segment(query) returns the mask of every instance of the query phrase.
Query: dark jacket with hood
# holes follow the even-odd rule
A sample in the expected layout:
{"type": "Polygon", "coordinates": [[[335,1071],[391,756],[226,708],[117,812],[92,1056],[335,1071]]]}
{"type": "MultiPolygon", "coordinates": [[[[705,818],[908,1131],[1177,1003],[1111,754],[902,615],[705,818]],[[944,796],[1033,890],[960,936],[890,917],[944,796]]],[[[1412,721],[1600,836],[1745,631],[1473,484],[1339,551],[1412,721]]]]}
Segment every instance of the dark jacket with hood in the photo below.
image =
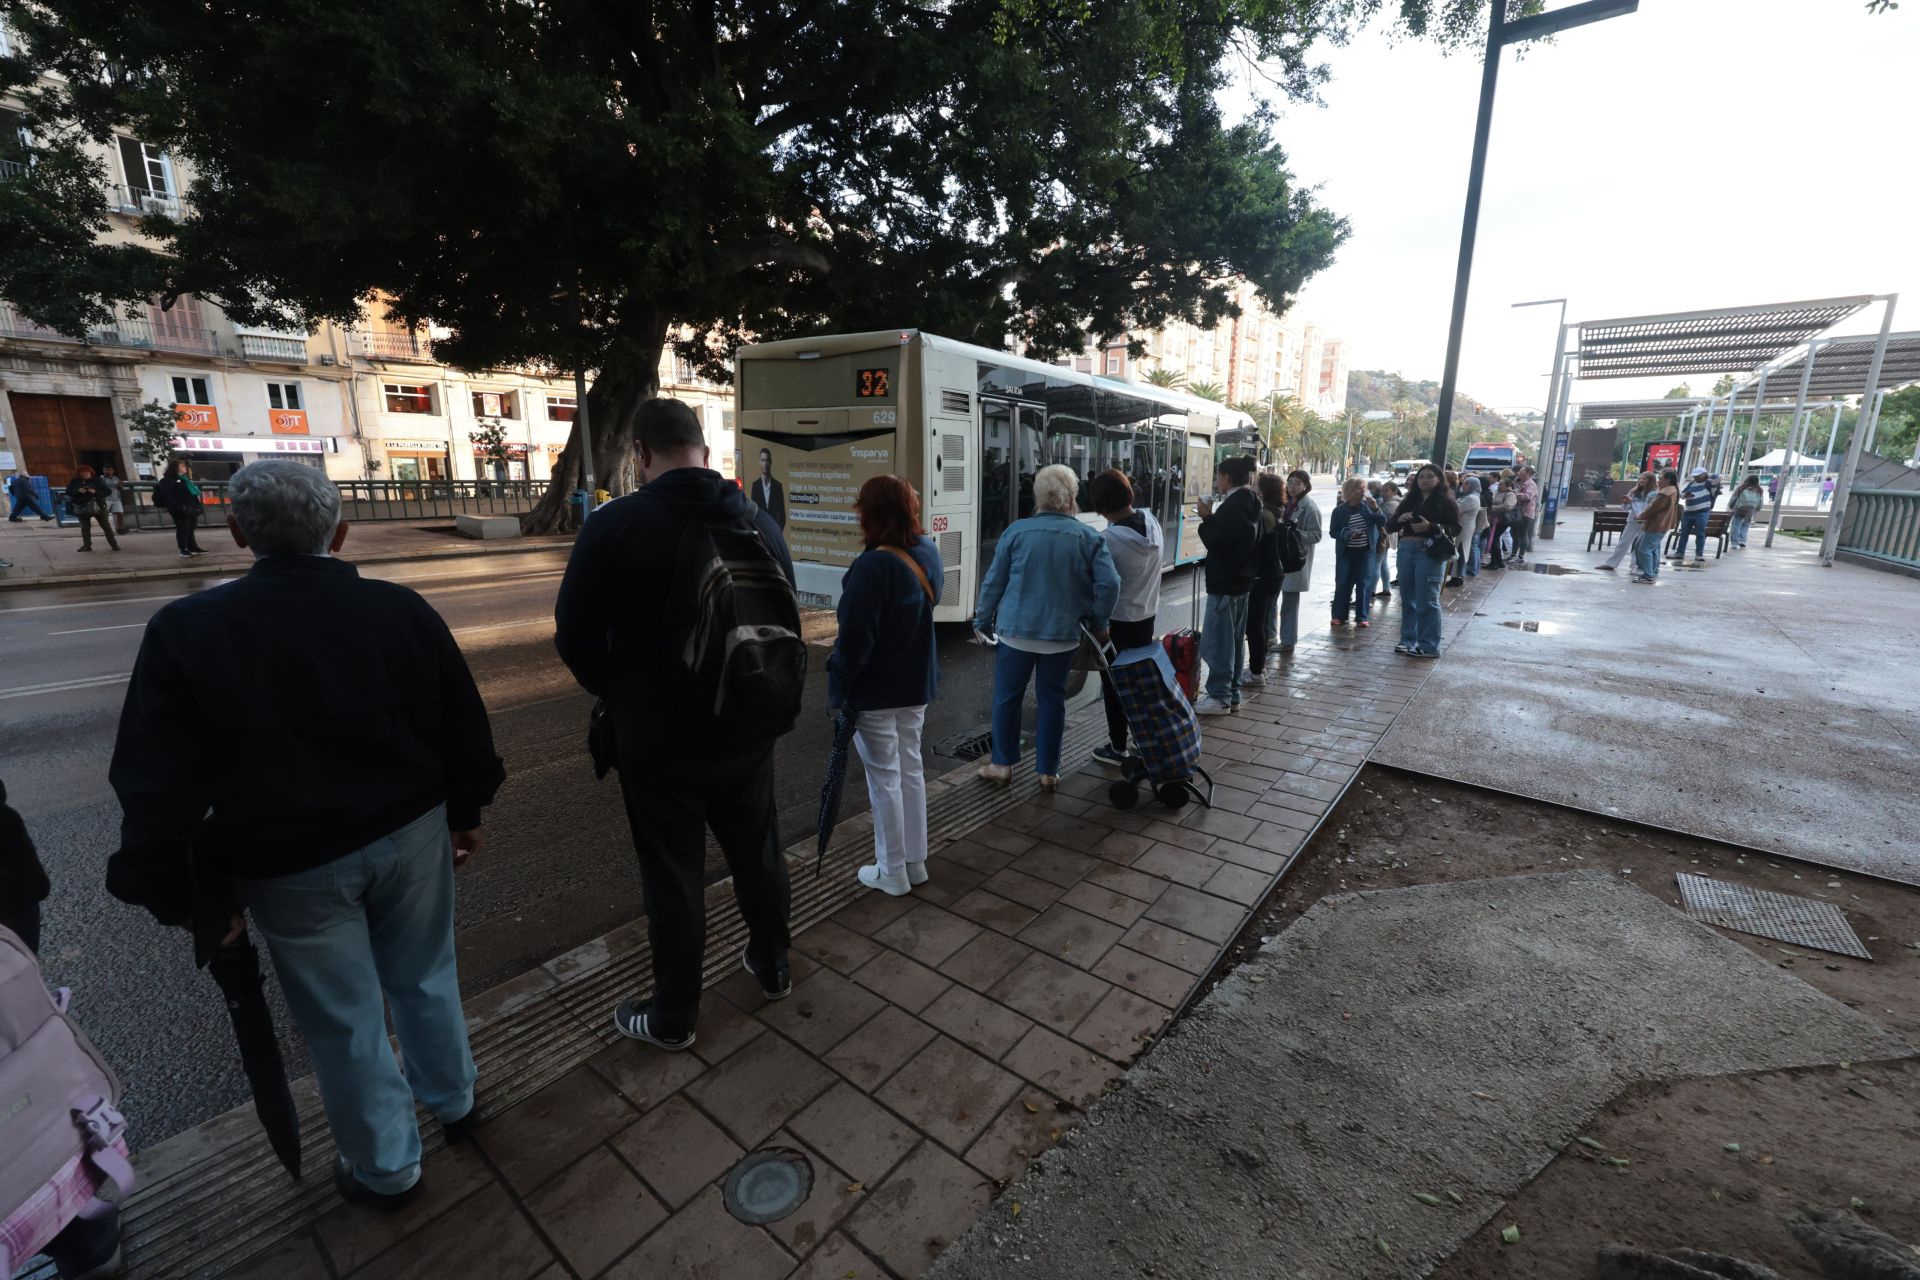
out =
{"type": "Polygon", "coordinates": [[[5,784],[0,782],[0,921],[15,918],[46,899],[50,892],[50,882],[22,818],[6,802],[5,784]]]}
{"type": "Polygon", "coordinates": [[[1200,525],[1200,537],[1208,552],[1205,564],[1205,588],[1210,595],[1232,596],[1249,594],[1254,582],[1257,568],[1256,552],[1262,535],[1262,505],[1258,494],[1250,487],[1239,487],[1224,496],[1200,525]]]}
{"type": "Polygon", "coordinates": [[[766,511],[753,506],[738,484],[704,468],[681,468],[662,474],[637,491],[594,511],[577,538],[555,603],[555,648],[580,685],[610,706],[622,751],[697,762],[700,752],[725,749],[726,732],[685,677],[669,604],[681,534],[692,519],[741,521],[752,510],[755,527],[792,582],[792,561],[778,525],[766,511]]]}

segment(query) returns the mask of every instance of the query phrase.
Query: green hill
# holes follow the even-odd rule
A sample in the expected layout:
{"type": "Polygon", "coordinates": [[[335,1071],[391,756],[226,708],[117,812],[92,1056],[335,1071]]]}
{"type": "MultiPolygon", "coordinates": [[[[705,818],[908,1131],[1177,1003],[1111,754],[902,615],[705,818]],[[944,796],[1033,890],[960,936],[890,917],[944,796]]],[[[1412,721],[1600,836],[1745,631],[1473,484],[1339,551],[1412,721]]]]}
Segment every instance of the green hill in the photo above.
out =
{"type": "MultiPolygon", "coordinates": [[[[1356,370],[1349,373],[1347,407],[1365,412],[1394,411],[1397,402],[1406,400],[1422,406],[1430,412],[1438,410],[1440,387],[1437,381],[1414,381],[1393,373],[1375,370],[1356,370]]],[[[1456,392],[1453,417],[1452,437],[1457,441],[1464,435],[1472,440],[1506,440],[1509,434],[1518,434],[1512,424],[1464,393],[1456,392]]]]}

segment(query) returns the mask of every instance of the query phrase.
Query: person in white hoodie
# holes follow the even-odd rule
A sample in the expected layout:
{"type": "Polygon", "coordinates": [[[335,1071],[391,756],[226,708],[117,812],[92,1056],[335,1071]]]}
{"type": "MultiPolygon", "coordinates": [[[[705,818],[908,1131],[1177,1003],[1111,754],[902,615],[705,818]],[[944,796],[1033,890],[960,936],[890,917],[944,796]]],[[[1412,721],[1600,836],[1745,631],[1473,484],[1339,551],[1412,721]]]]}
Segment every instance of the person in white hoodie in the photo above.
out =
{"type": "MultiPolygon", "coordinates": [[[[1151,513],[1134,508],[1134,491],[1124,472],[1110,468],[1092,477],[1089,486],[1090,504],[1108,523],[1104,536],[1120,578],[1119,599],[1113,610],[1109,634],[1116,650],[1122,651],[1156,642],[1155,618],[1161,590],[1163,531],[1151,513]]],[[[1112,682],[1102,675],[1102,688],[1110,741],[1094,750],[1094,760],[1105,766],[1118,768],[1127,756],[1128,724],[1112,682]]]]}

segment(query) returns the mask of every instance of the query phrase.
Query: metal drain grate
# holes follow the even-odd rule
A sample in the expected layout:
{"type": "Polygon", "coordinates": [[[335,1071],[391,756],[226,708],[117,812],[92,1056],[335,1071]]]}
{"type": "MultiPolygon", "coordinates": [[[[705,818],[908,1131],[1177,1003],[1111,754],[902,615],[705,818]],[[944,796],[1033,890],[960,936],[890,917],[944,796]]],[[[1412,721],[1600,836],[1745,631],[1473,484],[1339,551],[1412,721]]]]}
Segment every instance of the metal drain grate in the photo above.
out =
{"type": "Polygon", "coordinates": [[[815,1175],[805,1155],[790,1149],[770,1149],[750,1153],[734,1166],[724,1183],[723,1200],[727,1211],[739,1221],[753,1225],[766,1225],[786,1218],[803,1205],[811,1193],[815,1175]]]}
{"type": "Polygon", "coordinates": [[[1675,876],[1688,916],[1703,922],[1788,943],[1871,961],[1873,957],[1851,928],[1843,912],[1832,903],[1732,884],[1693,874],[1680,873],[1675,876]]]}
{"type": "Polygon", "coordinates": [[[935,744],[934,755],[971,762],[986,756],[992,749],[990,730],[972,731],[952,736],[935,744]]]}

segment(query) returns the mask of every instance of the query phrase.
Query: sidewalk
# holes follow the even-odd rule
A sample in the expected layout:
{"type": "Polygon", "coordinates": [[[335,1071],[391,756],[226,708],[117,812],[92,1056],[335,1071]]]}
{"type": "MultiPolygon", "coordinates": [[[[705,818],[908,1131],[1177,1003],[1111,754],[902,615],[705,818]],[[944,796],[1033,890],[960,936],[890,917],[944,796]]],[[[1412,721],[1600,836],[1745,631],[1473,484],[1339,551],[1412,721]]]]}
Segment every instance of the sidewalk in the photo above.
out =
{"type": "MultiPolygon", "coordinates": [[[[178,555],[171,529],[134,531],[119,536],[121,550],[111,551],[95,525],[93,552],[82,553],[78,526],[59,528],[49,522],[0,523],[0,560],[12,560],[14,568],[0,570],[0,590],[105,582],[160,579],[243,572],[252,564],[252,553],[235,546],[225,527],[218,524],[201,527],[197,538],[208,554],[185,561],[178,555]]],[[[451,527],[451,517],[416,521],[353,523],[341,557],[357,564],[378,563],[537,551],[571,546],[572,535],[543,535],[481,542],[436,531],[451,527]]]]}
{"type": "MultiPolygon", "coordinates": [[[[796,849],[794,997],[769,1006],[737,964],[741,930],[723,884],[710,898],[709,988],[694,1052],[670,1056],[616,1037],[607,1021],[614,1000],[648,986],[644,925],[638,922],[470,1003],[485,1120],[476,1149],[432,1151],[424,1200],[392,1219],[340,1205],[319,1175],[290,1185],[273,1165],[250,1115],[239,1111],[141,1155],[150,1180],[129,1213],[131,1275],[588,1277],[833,1278],[919,1275],[1038,1154],[1060,1140],[1187,1000],[1433,666],[1396,657],[1397,604],[1369,631],[1328,631],[1317,591],[1293,659],[1234,717],[1206,721],[1207,764],[1220,783],[1213,810],[1114,809],[1103,773],[1083,768],[1047,797],[1025,772],[1010,791],[989,788],[962,770],[932,787],[933,880],[905,900],[860,891],[850,874],[871,852],[864,822],[849,824],[816,882],[809,849],[796,849]],[[811,1197],[797,1213],[765,1228],[739,1222],[724,1209],[724,1177],[743,1153],[769,1147],[801,1152],[815,1172],[811,1197]]],[[[1448,600],[1452,633],[1493,587],[1486,576],[1448,600]]],[[[1069,727],[1069,761],[1084,762],[1096,740],[1098,712],[1069,727]]],[[[309,1098],[308,1168],[325,1169],[331,1146],[309,1098]]]]}

